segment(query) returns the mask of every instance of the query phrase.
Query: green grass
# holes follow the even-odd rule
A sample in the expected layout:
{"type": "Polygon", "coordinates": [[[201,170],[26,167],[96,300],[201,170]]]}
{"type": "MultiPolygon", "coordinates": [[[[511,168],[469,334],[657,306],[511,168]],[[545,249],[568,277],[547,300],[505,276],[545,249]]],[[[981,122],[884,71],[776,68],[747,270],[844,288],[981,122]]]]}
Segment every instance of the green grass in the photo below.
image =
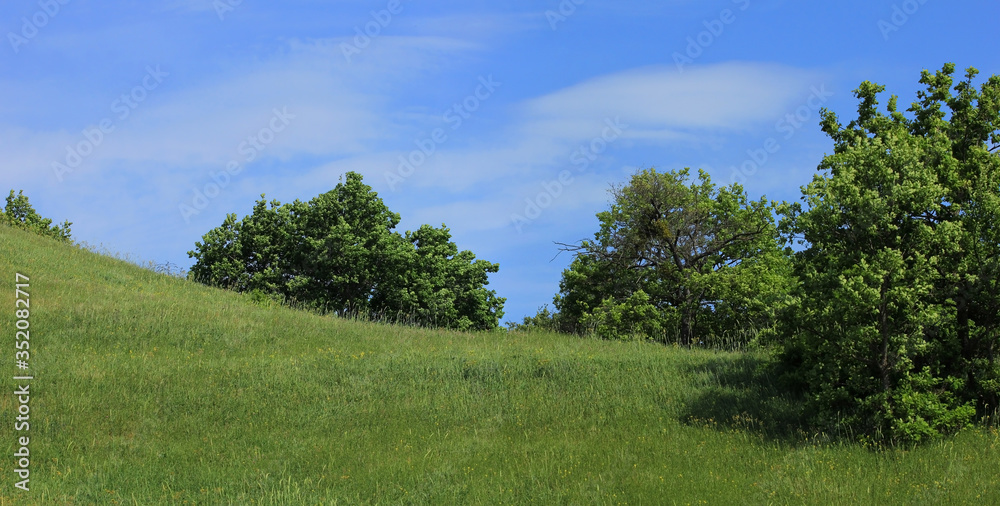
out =
{"type": "Polygon", "coordinates": [[[766,355],[689,350],[639,343],[606,342],[549,334],[445,332],[333,319],[277,307],[262,307],[239,295],[202,286],[5,227],[0,227],[0,276],[3,280],[4,388],[0,401],[0,478],[0,504],[872,504],[986,504],[1000,502],[1000,433],[978,429],[911,450],[876,451],[795,431],[795,404],[767,381],[766,355]],[[31,492],[13,488],[14,418],[14,272],[30,276],[31,312],[31,492]]]}

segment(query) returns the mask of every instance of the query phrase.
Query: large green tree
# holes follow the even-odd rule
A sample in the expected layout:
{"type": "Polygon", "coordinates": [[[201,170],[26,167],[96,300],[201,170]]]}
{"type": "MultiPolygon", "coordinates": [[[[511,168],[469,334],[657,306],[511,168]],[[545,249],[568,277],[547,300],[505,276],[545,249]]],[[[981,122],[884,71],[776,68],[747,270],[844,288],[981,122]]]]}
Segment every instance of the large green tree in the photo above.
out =
{"type": "Polygon", "coordinates": [[[567,248],[578,254],[564,275],[556,301],[558,327],[575,332],[594,330],[608,338],[636,333],[667,342],[689,345],[736,334],[749,335],[742,330],[771,326],[774,306],[788,290],[787,256],[779,247],[770,204],[763,198],[751,202],[739,184],[717,188],[706,172],[700,170],[696,181],[691,181],[689,170],[661,172],[651,169],[635,174],[627,184],[612,188],[613,203],[608,210],[598,214],[600,229],[591,240],[567,248]]]}
{"type": "Polygon", "coordinates": [[[257,291],[292,304],[345,315],[363,315],[376,318],[461,329],[491,329],[497,326],[505,299],[497,297],[495,291],[486,289],[487,275],[498,271],[498,265],[475,257],[471,251],[458,251],[447,228],[424,227],[402,235],[394,230],[400,219],[356,173],[348,172],[345,179],[332,190],[308,201],[288,203],[257,201],[251,214],[239,220],[235,214],[228,215],[221,226],[209,231],[188,255],[198,259],[188,275],[199,282],[246,292],[257,291]]]}
{"type": "Polygon", "coordinates": [[[977,407],[982,415],[996,409],[1000,374],[997,365],[1000,239],[996,225],[1000,216],[1000,133],[1000,78],[993,76],[977,90],[972,83],[978,71],[969,69],[964,80],[954,85],[952,64],[935,73],[924,71],[920,82],[926,87],[904,115],[891,95],[884,113],[879,111],[877,97],[885,88],[866,81],[854,92],[860,100],[857,118],[844,127],[833,112],[822,111],[822,129],[834,140],[834,153],[824,158],[812,182],[803,189],[805,207],[797,203],[789,207],[783,226],[805,246],[797,256],[794,270],[801,283],[795,307],[783,319],[787,336],[782,354],[791,376],[806,391],[811,419],[823,429],[840,429],[889,442],[918,441],[957,429],[973,420],[977,407]]]}

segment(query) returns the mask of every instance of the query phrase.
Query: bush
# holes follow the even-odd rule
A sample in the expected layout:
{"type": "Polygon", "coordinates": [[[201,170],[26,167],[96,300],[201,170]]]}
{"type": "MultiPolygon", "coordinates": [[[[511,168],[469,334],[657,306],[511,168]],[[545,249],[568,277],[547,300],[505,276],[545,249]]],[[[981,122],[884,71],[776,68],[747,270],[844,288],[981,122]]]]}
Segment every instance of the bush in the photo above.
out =
{"type": "Polygon", "coordinates": [[[221,226],[209,231],[188,255],[197,259],[188,276],[198,282],[253,294],[256,301],[264,296],[302,308],[349,317],[396,321],[463,330],[495,330],[505,301],[487,288],[488,274],[498,272],[499,265],[476,258],[471,251],[459,251],[446,227],[421,226],[418,230],[401,235],[394,230],[401,217],[390,211],[359,174],[351,172],[334,189],[307,202],[298,201],[288,204],[261,199],[255,205],[252,214],[241,219],[230,213],[221,226]]]}
{"type": "Polygon", "coordinates": [[[13,227],[29,231],[68,242],[71,240],[70,222],[65,221],[59,226],[52,225],[52,219],[42,218],[29,203],[27,196],[23,195],[23,190],[18,192],[16,196],[12,189],[6,199],[6,204],[2,214],[0,214],[0,222],[13,227]]]}
{"type": "Polygon", "coordinates": [[[795,256],[795,274],[800,282],[794,301],[782,317],[785,376],[806,394],[811,422],[824,429],[845,430],[864,438],[889,443],[913,443],[953,432],[996,409],[999,396],[996,353],[1000,334],[1000,200],[1000,159],[995,152],[1000,145],[1000,77],[994,76],[977,92],[970,82],[978,73],[972,68],[952,92],[954,64],[934,74],[925,71],[920,81],[927,86],[910,108],[912,119],[897,110],[897,98],[891,96],[885,115],[877,110],[877,96],[885,88],[866,81],[855,92],[860,101],[857,118],[844,128],[833,113],[823,110],[823,130],[835,141],[834,153],[824,158],[812,183],[803,188],[805,210],[798,204],[787,206],[782,227],[806,247],[795,256]]]}

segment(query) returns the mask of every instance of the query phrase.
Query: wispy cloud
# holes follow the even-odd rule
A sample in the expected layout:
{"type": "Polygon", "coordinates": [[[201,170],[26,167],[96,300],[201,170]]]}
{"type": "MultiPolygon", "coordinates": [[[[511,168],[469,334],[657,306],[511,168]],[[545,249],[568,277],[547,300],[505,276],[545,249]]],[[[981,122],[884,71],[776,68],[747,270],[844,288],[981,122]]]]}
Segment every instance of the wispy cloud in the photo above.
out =
{"type": "Polygon", "coordinates": [[[526,108],[529,115],[545,120],[576,121],[618,116],[627,118],[641,128],[656,130],[706,128],[733,129],[745,128],[769,117],[789,102],[815,79],[815,73],[791,67],[757,63],[725,63],[692,68],[689,72],[679,73],[671,66],[651,66],[597,77],[528,102],[526,108]]]}
{"type": "Polygon", "coordinates": [[[413,180],[422,186],[439,186],[458,191],[496,180],[550,173],[554,168],[570,166],[571,151],[601,133],[610,118],[629,125],[621,137],[627,141],[663,146],[691,141],[696,136],[710,136],[719,131],[743,131],[770,121],[815,81],[818,73],[770,64],[727,63],[698,68],[682,74],[667,66],[648,67],[595,77],[584,82],[512,105],[510,109],[516,112],[498,135],[457,149],[447,146],[421,169],[422,174],[413,180]]]}

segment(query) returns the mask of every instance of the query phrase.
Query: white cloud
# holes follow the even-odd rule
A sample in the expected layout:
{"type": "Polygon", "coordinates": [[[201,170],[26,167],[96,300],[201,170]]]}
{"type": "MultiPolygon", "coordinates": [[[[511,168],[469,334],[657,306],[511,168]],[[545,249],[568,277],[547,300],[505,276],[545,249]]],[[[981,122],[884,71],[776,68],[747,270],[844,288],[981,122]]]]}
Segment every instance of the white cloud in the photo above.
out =
{"type": "MultiPolygon", "coordinates": [[[[209,181],[208,172],[222,170],[228,160],[240,158],[239,144],[268,125],[277,108],[295,116],[261,154],[286,169],[277,173],[249,166],[204,213],[208,222],[243,199],[253,200],[262,192],[280,200],[308,199],[333,187],[345,171],[359,171],[395,211],[405,211],[404,224],[444,223],[465,234],[499,233],[517,243],[533,240],[533,233],[515,234],[510,216],[524,213],[525,199],[533,199],[563,170],[573,170],[574,179],[529,226],[532,231],[546,230],[606,202],[609,175],[623,167],[617,157],[635,144],[666,147],[752,127],[785,110],[817,77],[811,72],[769,64],[733,63],[698,67],[681,74],[666,66],[645,67],[599,76],[559,90],[521,100],[499,95],[487,102],[443,143],[392,192],[384,176],[398,167],[400,156],[408,156],[441,120],[433,107],[417,108],[398,103],[417,79],[469,57],[484,47],[473,38],[445,35],[382,36],[348,62],[341,47],[350,38],[294,39],[263,61],[241,63],[193,83],[171,76],[124,120],[115,120],[116,129],[70,178],[88,191],[125,200],[119,208],[138,208],[145,197],[165,203],[163,223],[179,222],[173,207],[209,181]],[[608,132],[609,122],[626,125],[584,171],[573,165],[571,156],[608,132]],[[159,182],[138,192],[128,184],[138,176],[159,182]]],[[[84,139],[77,129],[44,130],[0,125],[0,133],[17,142],[3,145],[0,155],[17,164],[17,178],[51,181],[51,163],[65,157],[65,146],[84,139]]],[[[453,17],[437,20],[437,33],[463,24],[488,30],[489,21],[453,17]]],[[[475,90],[477,82],[451,84],[460,99],[475,90]]]]}
{"type": "Polygon", "coordinates": [[[690,68],[681,74],[672,66],[651,66],[598,77],[529,101],[525,105],[526,112],[540,121],[590,121],[595,118],[620,117],[626,121],[656,129],[681,129],[704,128],[738,129],[769,118],[815,81],[817,75],[812,72],[780,65],[736,62],[690,68]]]}
{"type": "MultiPolygon", "coordinates": [[[[253,66],[237,68],[204,82],[182,87],[172,69],[157,89],[151,90],[125,119],[109,108],[71,130],[30,129],[0,125],[0,130],[20,142],[3,145],[5,159],[18,161],[18,172],[33,179],[50,174],[53,161],[64,161],[67,146],[84,141],[82,130],[97,125],[107,117],[115,130],[108,133],[74,174],[97,175],[112,162],[156,162],[182,171],[203,171],[205,165],[221,165],[241,155],[237,152],[239,144],[268,126],[276,109],[294,115],[285,131],[277,134],[264,155],[285,158],[304,155],[337,158],[362,155],[370,150],[373,142],[397,136],[403,125],[396,125],[386,103],[388,92],[377,85],[386,78],[373,66],[347,64],[333,48],[333,42],[301,43],[292,41],[288,54],[253,66]]],[[[399,74],[420,68],[419,52],[454,51],[462,47],[441,39],[411,41],[398,55],[381,54],[380,59],[407,60],[407,65],[385,66],[386,73],[399,74]]]]}
{"type": "Polygon", "coordinates": [[[455,146],[445,142],[404,184],[422,187],[439,187],[458,193],[485,184],[514,177],[533,179],[570,167],[573,153],[591,146],[590,142],[609,134],[616,139],[607,143],[597,140],[601,160],[595,163],[612,164],[614,150],[630,147],[634,141],[656,146],[699,142],[720,132],[740,132],[771,121],[821,78],[814,72],[771,64],[725,63],[678,73],[675,68],[660,66],[640,68],[597,77],[539,97],[526,100],[516,106],[517,116],[500,131],[471,145],[455,146]],[[608,130],[610,123],[623,127],[620,136],[608,130]]]}

